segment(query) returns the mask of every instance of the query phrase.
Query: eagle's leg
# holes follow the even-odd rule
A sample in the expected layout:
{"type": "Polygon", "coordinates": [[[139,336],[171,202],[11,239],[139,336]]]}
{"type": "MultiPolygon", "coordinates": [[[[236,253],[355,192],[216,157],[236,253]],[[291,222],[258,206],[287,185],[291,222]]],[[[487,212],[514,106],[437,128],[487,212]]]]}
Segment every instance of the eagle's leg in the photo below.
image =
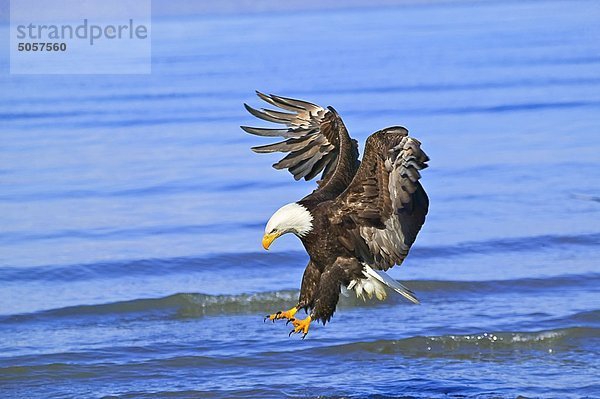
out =
{"type": "Polygon", "coordinates": [[[302,309],[307,308],[310,303],[318,286],[320,277],[320,272],[314,263],[310,261],[306,268],[303,276],[298,305],[286,311],[280,311],[276,313],[265,316],[264,321],[269,320],[273,321],[281,319],[287,319],[289,323],[298,311],[302,309]]]}
{"type": "Polygon", "coordinates": [[[307,334],[312,320],[322,321],[324,325],[331,318],[335,311],[339,299],[340,289],[343,282],[346,286],[348,280],[361,273],[362,267],[356,260],[343,258],[338,258],[335,263],[325,270],[320,276],[317,290],[315,290],[316,296],[313,302],[312,311],[308,317],[302,320],[298,320],[294,319],[290,320],[295,328],[289,334],[303,332],[303,339],[307,334]]]}
{"type": "Polygon", "coordinates": [[[304,339],[308,333],[311,321],[313,317],[309,316],[304,319],[291,319],[288,321],[293,324],[294,328],[289,334],[290,337],[293,334],[302,332],[303,334],[302,339],[304,339]]]}
{"type": "Polygon", "coordinates": [[[279,311],[273,314],[272,314],[265,316],[264,321],[268,320],[272,320],[274,322],[279,319],[286,319],[290,320],[294,318],[294,316],[300,308],[300,304],[286,311],[279,311]]]}
{"type": "Polygon", "coordinates": [[[300,301],[296,306],[286,311],[279,311],[273,314],[265,316],[264,321],[271,320],[275,323],[275,320],[283,319],[287,319],[289,322],[294,319],[295,314],[300,310],[307,306],[304,301],[300,301]]]}

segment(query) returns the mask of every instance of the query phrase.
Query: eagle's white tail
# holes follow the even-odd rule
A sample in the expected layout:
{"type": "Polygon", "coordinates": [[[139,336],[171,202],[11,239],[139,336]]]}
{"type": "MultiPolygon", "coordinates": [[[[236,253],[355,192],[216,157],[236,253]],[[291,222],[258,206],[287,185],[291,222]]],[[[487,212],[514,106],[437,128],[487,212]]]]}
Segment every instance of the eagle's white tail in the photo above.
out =
{"type": "Polygon", "coordinates": [[[387,295],[385,288],[387,286],[403,296],[410,301],[419,305],[419,301],[412,291],[382,271],[374,270],[369,265],[364,265],[363,275],[367,278],[354,280],[348,285],[348,290],[354,289],[356,293],[357,297],[365,299],[365,294],[371,299],[374,293],[379,300],[385,299],[387,295]]]}

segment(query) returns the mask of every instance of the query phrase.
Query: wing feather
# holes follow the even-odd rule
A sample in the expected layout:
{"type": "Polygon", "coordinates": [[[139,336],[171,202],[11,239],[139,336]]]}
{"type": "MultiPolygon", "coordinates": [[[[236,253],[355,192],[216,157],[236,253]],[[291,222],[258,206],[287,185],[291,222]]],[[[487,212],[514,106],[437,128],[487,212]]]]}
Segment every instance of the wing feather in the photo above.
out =
{"type": "Polygon", "coordinates": [[[275,129],[240,126],[247,133],[267,137],[282,137],[286,140],[270,144],[252,147],[253,152],[262,153],[282,152],[288,154],[272,166],[277,169],[288,169],[295,179],[311,180],[322,172],[322,177],[319,181],[317,190],[302,200],[318,202],[335,198],[348,187],[359,167],[357,142],[351,139],[341,119],[332,107],[325,108],[309,102],[271,94],[269,95],[256,91],[258,97],[267,103],[282,110],[266,109],[256,109],[244,103],[246,110],[252,115],[265,121],[282,124],[287,127],[275,129]]]}
{"type": "Polygon", "coordinates": [[[278,112],[266,110],[258,110],[252,107],[247,104],[244,104],[245,109],[251,114],[256,117],[263,120],[276,123],[286,123],[284,124],[290,123],[294,119],[295,115],[290,113],[278,112]]]}
{"type": "Polygon", "coordinates": [[[291,152],[300,150],[310,145],[312,141],[316,140],[319,137],[315,135],[310,135],[297,139],[290,139],[283,141],[267,145],[252,147],[252,151],[259,153],[284,152],[291,152]]]}
{"type": "Polygon", "coordinates": [[[276,136],[288,138],[295,137],[300,137],[303,135],[298,132],[290,132],[289,130],[285,129],[260,128],[257,128],[246,126],[241,126],[242,129],[248,133],[255,135],[261,136],[272,137],[278,137],[276,136]]]}
{"type": "MultiPolygon", "coordinates": [[[[274,168],[279,169],[289,168],[291,173],[291,169],[299,163],[319,154],[321,148],[329,148],[319,145],[319,143],[312,143],[304,148],[300,150],[292,152],[280,161],[274,165],[273,164],[274,168]]],[[[326,153],[326,150],[322,151],[326,153]]]]}

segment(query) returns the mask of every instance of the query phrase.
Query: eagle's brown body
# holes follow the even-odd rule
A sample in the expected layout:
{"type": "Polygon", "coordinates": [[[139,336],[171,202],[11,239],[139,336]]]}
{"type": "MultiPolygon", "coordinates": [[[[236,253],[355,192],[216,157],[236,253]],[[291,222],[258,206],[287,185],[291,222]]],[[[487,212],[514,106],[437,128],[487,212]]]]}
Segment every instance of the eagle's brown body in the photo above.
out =
{"type": "MultiPolygon", "coordinates": [[[[408,131],[402,127],[386,128],[371,135],[367,140],[362,163],[358,159],[358,145],[349,135],[338,113],[331,107],[325,109],[307,102],[258,93],[261,98],[271,104],[292,112],[288,113],[271,110],[258,110],[246,106],[250,113],[265,120],[286,124],[288,129],[266,129],[243,127],[249,133],[267,136],[278,135],[288,139],[279,143],[253,148],[255,152],[290,152],[287,156],[273,166],[278,169],[288,168],[297,180],[301,178],[310,179],[324,171],[316,190],[297,203],[309,211],[312,218],[312,228],[307,234],[299,236],[310,258],[302,280],[298,308],[311,310],[311,318],[327,323],[335,311],[341,288],[369,278],[364,268],[371,268],[381,274],[394,265],[402,263],[425,220],[428,208],[428,198],[419,181],[419,170],[427,167],[428,156],[420,149],[420,142],[408,136],[408,131]]],[[[409,299],[416,301],[411,292],[403,286],[385,283],[409,299]]]]}

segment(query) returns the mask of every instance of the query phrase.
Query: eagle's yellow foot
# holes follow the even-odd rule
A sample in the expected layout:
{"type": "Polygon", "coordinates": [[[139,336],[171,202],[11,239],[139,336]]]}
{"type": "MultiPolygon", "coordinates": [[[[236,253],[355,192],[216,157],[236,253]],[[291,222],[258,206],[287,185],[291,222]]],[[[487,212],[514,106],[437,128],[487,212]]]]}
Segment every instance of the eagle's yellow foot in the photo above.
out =
{"type": "Polygon", "coordinates": [[[295,307],[292,308],[286,311],[280,311],[276,313],[269,315],[265,316],[264,321],[268,320],[272,320],[274,322],[279,319],[286,319],[291,320],[297,312],[299,310],[295,307]]]}
{"type": "Polygon", "coordinates": [[[312,320],[311,316],[309,316],[304,319],[296,320],[298,319],[290,319],[289,321],[293,324],[294,328],[289,334],[290,337],[293,334],[302,332],[303,334],[302,339],[304,339],[308,333],[310,325],[310,324],[312,320]]]}

